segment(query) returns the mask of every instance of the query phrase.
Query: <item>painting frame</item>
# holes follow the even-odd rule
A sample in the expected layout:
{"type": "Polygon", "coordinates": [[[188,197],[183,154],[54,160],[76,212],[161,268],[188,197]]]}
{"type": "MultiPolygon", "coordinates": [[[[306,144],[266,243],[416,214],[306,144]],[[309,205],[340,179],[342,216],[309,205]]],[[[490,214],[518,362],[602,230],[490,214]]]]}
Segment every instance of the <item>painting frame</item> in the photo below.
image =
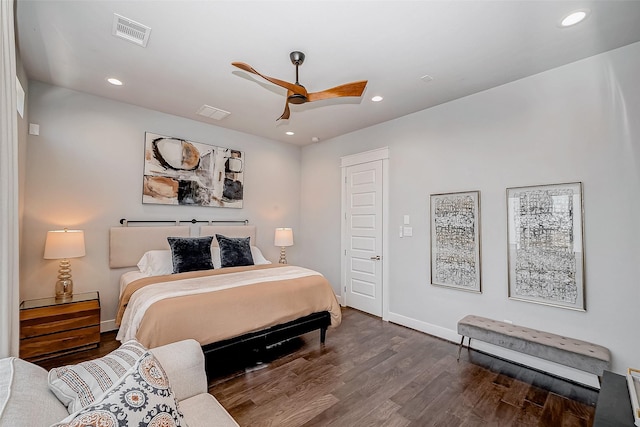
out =
{"type": "Polygon", "coordinates": [[[566,183],[506,188],[507,219],[508,299],[534,303],[586,312],[583,187],[581,182],[570,182],[566,183]]]}
{"type": "Polygon", "coordinates": [[[470,191],[430,194],[430,227],[431,231],[430,246],[431,250],[430,277],[431,285],[444,287],[482,294],[481,252],[480,191],[470,191]]]}
{"type": "Polygon", "coordinates": [[[245,156],[243,151],[187,140],[187,139],[145,132],[142,204],[178,205],[233,208],[242,208],[244,201],[244,174],[245,156]]]}

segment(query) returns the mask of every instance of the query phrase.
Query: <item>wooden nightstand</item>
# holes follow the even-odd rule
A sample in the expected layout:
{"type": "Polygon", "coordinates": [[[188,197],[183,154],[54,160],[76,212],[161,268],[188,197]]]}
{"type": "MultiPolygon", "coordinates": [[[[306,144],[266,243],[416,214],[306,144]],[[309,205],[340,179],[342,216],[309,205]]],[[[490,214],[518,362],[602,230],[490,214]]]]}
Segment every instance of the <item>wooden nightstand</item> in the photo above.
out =
{"type": "Polygon", "coordinates": [[[22,301],[20,307],[20,357],[30,361],[40,360],[97,346],[100,341],[100,304],[98,291],[73,295],[72,299],[64,301],[56,301],[54,297],[22,301]]]}

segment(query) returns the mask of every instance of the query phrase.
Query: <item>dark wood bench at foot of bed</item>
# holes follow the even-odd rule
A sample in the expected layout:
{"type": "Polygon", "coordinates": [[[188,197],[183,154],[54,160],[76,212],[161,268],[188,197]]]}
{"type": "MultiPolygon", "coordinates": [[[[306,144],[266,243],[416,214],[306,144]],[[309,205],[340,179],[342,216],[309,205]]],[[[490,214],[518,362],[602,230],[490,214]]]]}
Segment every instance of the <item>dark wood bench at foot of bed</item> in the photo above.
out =
{"type": "Polygon", "coordinates": [[[206,372],[209,379],[232,370],[256,364],[262,362],[267,348],[274,345],[312,331],[320,329],[320,343],[325,344],[326,332],[331,322],[330,313],[325,311],[309,315],[293,321],[278,325],[262,330],[246,334],[230,339],[206,345],[202,347],[205,357],[206,372]]]}

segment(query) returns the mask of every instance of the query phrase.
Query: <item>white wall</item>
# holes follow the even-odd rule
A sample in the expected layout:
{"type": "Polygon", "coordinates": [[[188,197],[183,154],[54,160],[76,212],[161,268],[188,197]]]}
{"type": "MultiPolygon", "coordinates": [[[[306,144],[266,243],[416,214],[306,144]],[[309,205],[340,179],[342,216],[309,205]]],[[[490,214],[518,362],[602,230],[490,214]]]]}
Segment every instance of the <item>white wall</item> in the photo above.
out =
{"type": "MultiPolygon", "coordinates": [[[[40,136],[29,136],[27,144],[26,190],[25,194],[23,244],[21,260],[21,299],[52,296],[58,268],[58,261],[42,259],[46,231],[65,227],[85,230],[87,256],[71,260],[75,293],[100,290],[103,322],[114,318],[118,299],[118,282],[122,269],[108,269],[108,244],[109,228],[119,226],[119,219],[247,219],[257,227],[257,242],[267,258],[276,263],[279,257],[279,249],[273,246],[274,228],[284,226],[293,227],[295,232],[299,226],[300,162],[300,147],[233,131],[219,127],[157,112],[63,88],[32,81],[29,86],[29,121],[40,125],[40,136]],[[146,131],[245,151],[245,176],[244,207],[240,209],[179,206],[148,205],[141,202],[144,142],[146,131]]],[[[297,263],[297,251],[287,253],[290,263],[297,263]]]]}
{"type": "Polygon", "coordinates": [[[588,340],[608,347],[612,351],[614,371],[640,366],[640,344],[637,329],[640,319],[640,89],[640,42],[628,46],[405,117],[304,148],[302,152],[302,178],[300,247],[303,263],[324,272],[340,294],[340,157],[385,146],[390,147],[390,230],[398,230],[405,213],[411,216],[414,237],[401,238],[390,232],[389,286],[390,320],[454,340],[457,320],[468,314],[481,315],[588,340]],[[582,181],[584,191],[587,312],[581,312],[511,300],[507,298],[506,187],[582,181]],[[472,190],[481,191],[482,295],[429,285],[429,194],[472,190]]]}

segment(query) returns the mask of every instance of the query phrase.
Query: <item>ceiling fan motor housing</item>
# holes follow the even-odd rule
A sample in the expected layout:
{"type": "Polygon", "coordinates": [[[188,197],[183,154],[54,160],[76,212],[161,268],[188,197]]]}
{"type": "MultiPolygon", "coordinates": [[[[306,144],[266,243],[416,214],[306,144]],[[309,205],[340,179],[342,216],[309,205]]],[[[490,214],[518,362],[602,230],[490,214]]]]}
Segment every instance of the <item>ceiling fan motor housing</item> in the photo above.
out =
{"type": "Polygon", "coordinates": [[[295,51],[290,53],[290,59],[293,64],[297,66],[302,65],[305,59],[305,54],[301,52],[297,51],[295,51]]]}
{"type": "Polygon", "coordinates": [[[302,104],[308,101],[307,97],[301,94],[293,94],[288,97],[288,102],[294,104],[302,104]]]}

